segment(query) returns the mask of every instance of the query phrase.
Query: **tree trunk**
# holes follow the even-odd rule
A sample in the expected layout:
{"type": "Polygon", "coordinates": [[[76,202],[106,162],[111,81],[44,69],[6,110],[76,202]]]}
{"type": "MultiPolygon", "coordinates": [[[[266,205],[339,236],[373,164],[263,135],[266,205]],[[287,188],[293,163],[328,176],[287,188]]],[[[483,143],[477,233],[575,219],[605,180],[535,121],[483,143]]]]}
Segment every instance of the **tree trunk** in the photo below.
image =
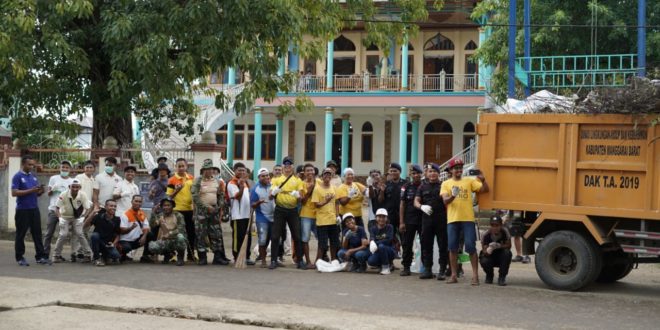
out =
{"type": "Polygon", "coordinates": [[[92,147],[99,148],[103,145],[103,141],[106,137],[111,136],[117,140],[119,146],[130,147],[133,143],[131,114],[118,111],[115,115],[110,118],[103,118],[103,116],[99,115],[96,109],[92,112],[94,113],[92,139],[92,147]]]}

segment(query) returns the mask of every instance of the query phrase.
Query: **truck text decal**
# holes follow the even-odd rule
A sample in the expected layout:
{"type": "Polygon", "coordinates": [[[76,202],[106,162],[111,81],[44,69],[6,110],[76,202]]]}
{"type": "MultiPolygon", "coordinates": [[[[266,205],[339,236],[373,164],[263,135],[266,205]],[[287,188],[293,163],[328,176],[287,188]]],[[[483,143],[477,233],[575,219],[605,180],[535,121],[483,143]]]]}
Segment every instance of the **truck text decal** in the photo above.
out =
{"type": "Polygon", "coordinates": [[[584,186],[587,187],[617,188],[624,189],[638,189],[640,184],[640,178],[636,176],[619,176],[597,175],[584,175],[584,186]]]}

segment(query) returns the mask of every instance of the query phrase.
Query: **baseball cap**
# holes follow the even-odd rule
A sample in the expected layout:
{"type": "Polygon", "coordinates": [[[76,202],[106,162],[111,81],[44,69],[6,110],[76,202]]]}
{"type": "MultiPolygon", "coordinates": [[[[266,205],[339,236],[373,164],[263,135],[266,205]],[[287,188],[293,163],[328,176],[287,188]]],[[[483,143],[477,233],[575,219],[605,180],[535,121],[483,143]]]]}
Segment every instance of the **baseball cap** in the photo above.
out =
{"type": "Polygon", "coordinates": [[[65,164],[69,166],[70,167],[72,167],[72,163],[68,160],[62,160],[60,164],[61,165],[65,165],[65,164]]]}
{"type": "Polygon", "coordinates": [[[431,169],[434,170],[439,173],[440,172],[440,168],[439,165],[438,165],[434,163],[428,163],[426,166],[427,169],[431,169]]]}
{"type": "Polygon", "coordinates": [[[410,167],[412,168],[412,172],[422,173],[423,171],[421,167],[417,164],[414,164],[410,167]]]}
{"type": "Polygon", "coordinates": [[[81,183],[79,179],[74,179],[73,181],[72,179],[71,185],[81,185],[81,183]]]}
{"type": "Polygon", "coordinates": [[[342,218],[342,220],[346,220],[348,218],[354,218],[354,215],[352,213],[348,212],[344,214],[342,218]]]}
{"type": "Polygon", "coordinates": [[[331,169],[327,167],[323,170],[322,175],[323,175],[327,173],[332,174],[333,174],[333,173],[332,169],[331,169]]]}
{"type": "Polygon", "coordinates": [[[268,175],[269,173],[269,172],[266,168],[263,168],[259,169],[257,173],[258,173],[258,176],[264,175],[268,175]]]}
{"type": "Polygon", "coordinates": [[[495,215],[490,218],[490,223],[500,223],[500,225],[503,221],[503,220],[499,215],[495,215]]]}
{"type": "Polygon", "coordinates": [[[379,208],[376,212],[377,217],[379,215],[389,216],[388,215],[388,214],[387,210],[383,208],[379,208]]]}
{"type": "Polygon", "coordinates": [[[285,165],[293,165],[293,159],[289,156],[287,156],[283,159],[282,164],[285,165]]]}
{"type": "Polygon", "coordinates": [[[461,158],[452,158],[449,163],[448,166],[449,169],[451,169],[456,166],[461,165],[461,166],[465,164],[461,158]]]}
{"type": "Polygon", "coordinates": [[[400,164],[396,163],[391,163],[389,167],[389,168],[393,168],[399,171],[400,173],[402,170],[402,168],[400,164]]]}
{"type": "Polygon", "coordinates": [[[333,160],[329,160],[326,164],[326,167],[334,166],[335,168],[339,168],[338,167],[337,163],[333,160]]]}

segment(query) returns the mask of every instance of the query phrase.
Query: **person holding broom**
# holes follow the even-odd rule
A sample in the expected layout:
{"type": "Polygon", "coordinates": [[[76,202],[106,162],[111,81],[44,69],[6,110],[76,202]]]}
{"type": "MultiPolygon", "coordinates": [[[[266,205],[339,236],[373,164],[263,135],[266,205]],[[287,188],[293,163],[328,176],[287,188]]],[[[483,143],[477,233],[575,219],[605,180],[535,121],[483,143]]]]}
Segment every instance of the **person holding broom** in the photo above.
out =
{"type": "Polygon", "coordinates": [[[251,266],[256,263],[250,259],[251,235],[245,235],[250,230],[249,225],[249,220],[251,213],[249,186],[247,179],[247,169],[243,163],[237,162],[233,168],[235,175],[227,185],[227,190],[231,204],[231,223],[233,235],[232,248],[232,254],[236,263],[242,245],[244,240],[247,236],[246,264],[251,266]]]}

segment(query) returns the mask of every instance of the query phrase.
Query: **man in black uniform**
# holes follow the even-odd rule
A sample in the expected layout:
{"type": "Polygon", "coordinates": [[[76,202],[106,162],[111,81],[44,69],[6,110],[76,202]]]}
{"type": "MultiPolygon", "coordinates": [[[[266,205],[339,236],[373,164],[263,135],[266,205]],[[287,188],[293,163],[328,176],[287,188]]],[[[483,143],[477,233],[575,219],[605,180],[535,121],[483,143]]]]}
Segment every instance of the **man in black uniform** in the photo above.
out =
{"type": "Polygon", "coordinates": [[[402,188],[406,181],[401,179],[400,175],[402,168],[398,163],[391,163],[388,171],[389,179],[386,183],[385,189],[380,193],[379,200],[384,206],[388,213],[388,219],[394,230],[394,242],[393,246],[397,254],[399,253],[401,244],[397,234],[398,234],[400,215],[399,217],[401,194],[402,188]]]}
{"type": "Polygon", "coordinates": [[[410,276],[410,270],[413,254],[413,246],[416,234],[421,235],[421,224],[422,212],[418,209],[414,207],[414,202],[417,190],[422,183],[421,179],[422,169],[418,164],[413,164],[411,170],[412,182],[409,182],[404,185],[401,195],[400,210],[400,221],[399,230],[402,236],[402,246],[403,252],[402,261],[403,269],[400,273],[400,276],[410,276]]]}
{"type": "Polygon", "coordinates": [[[418,188],[414,203],[415,207],[422,211],[421,248],[422,263],[424,270],[420,275],[420,279],[429,279],[433,277],[432,271],[433,261],[434,238],[436,238],[439,249],[439,258],[438,262],[440,267],[437,277],[438,280],[445,280],[445,274],[447,266],[448,257],[447,234],[447,216],[446,209],[440,194],[441,183],[439,179],[439,174],[440,170],[438,165],[432,163],[427,165],[428,182],[424,183],[418,188]]]}

